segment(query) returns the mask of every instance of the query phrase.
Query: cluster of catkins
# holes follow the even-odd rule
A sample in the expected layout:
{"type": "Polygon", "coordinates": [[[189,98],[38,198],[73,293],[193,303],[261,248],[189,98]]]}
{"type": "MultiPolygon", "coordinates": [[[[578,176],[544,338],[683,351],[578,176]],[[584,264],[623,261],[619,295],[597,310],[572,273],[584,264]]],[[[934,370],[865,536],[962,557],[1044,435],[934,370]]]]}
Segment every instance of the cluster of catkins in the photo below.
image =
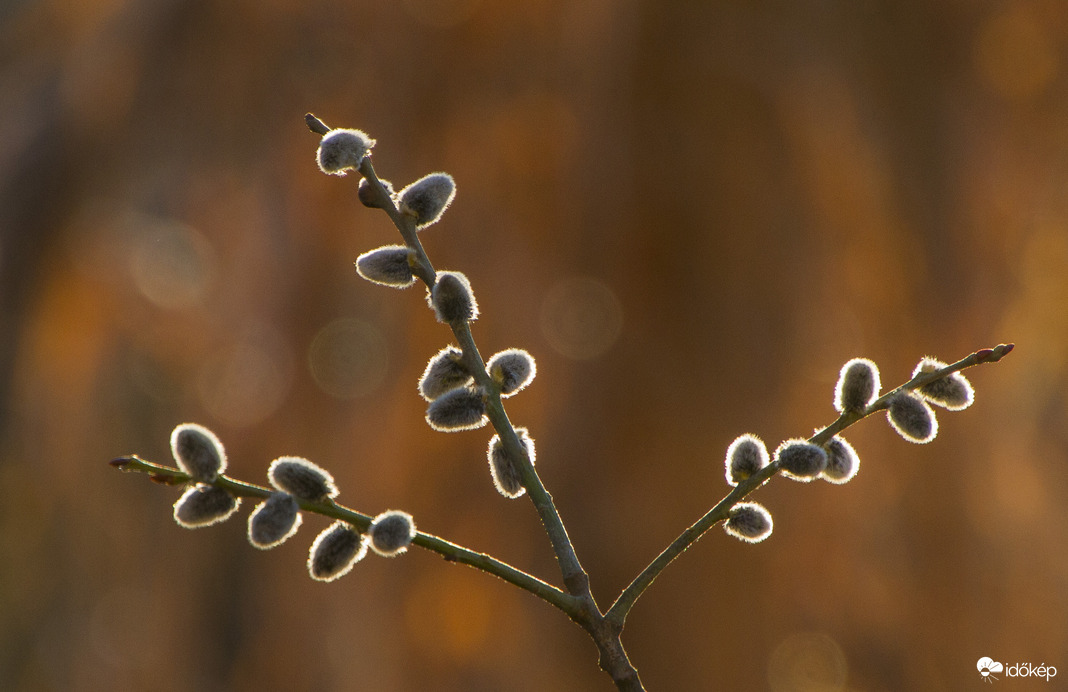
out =
{"type": "MultiPolygon", "coordinates": [[[[803,482],[819,478],[835,484],[844,484],[855,476],[859,468],[859,458],[851,445],[837,434],[821,446],[804,439],[790,439],[781,443],[772,457],[759,437],[746,433],[738,438],[728,447],[725,463],[727,483],[734,486],[772,464],[787,478],[803,482]]],[[[908,441],[921,444],[929,442],[936,436],[938,427],[932,404],[954,411],[966,408],[974,401],[974,392],[968,380],[957,371],[912,389],[904,388],[894,391],[884,402],[889,422],[896,431],[908,441]]],[[[875,408],[881,384],[877,366],[871,360],[856,358],[846,363],[841,370],[835,389],[834,407],[842,415],[865,415],[875,408]]],[[[746,542],[759,542],[771,534],[773,525],[770,513],[761,504],[745,502],[733,506],[723,527],[728,533],[746,542]]],[[[942,369],[947,365],[933,358],[923,358],[913,373],[913,378],[942,369]]]]}
{"type": "MultiPolygon", "coordinates": [[[[186,423],[176,427],[171,436],[171,447],[174,458],[181,470],[190,476],[189,486],[174,505],[174,519],[185,528],[197,528],[215,524],[230,518],[240,506],[240,498],[214,483],[226,470],[227,458],[222,444],[213,432],[198,424],[186,423]]],[[[248,521],[248,540],[256,548],[269,549],[279,545],[296,533],[302,522],[299,504],[332,502],[339,492],[330,473],[304,458],[287,456],[276,459],[269,465],[268,478],[275,490],[253,510],[248,521]]],[[[311,577],[321,581],[332,581],[347,573],[370,549],[379,555],[391,557],[403,554],[417,533],[411,514],[391,509],[375,517],[364,536],[352,524],[339,520],[318,535],[311,547],[307,564],[311,577]]]]}
{"type": "MultiPolygon", "coordinates": [[[[449,344],[431,358],[418,384],[419,393],[428,401],[426,420],[433,429],[448,432],[481,428],[489,421],[486,415],[487,390],[477,382],[472,368],[482,366],[468,360],[460,348],[449,344]]],[[[430,173],[395,193],[389,181],[379,179],[389,199],[382,199],[381,189],[364,179],[359,182],[358,195],[364,206],[380,209],[391,204],[420,231],[438,220],[455,198],[455,181],[446,173],[430,173]]],[[[469,280],[463,273],[454,271],[437,271],[426,299],[439,322],[455,327],[476,320],[480,312],[469,280]]],[[[374,283],[395,288],[407,288],[416,282],[412,266],[417,262],[415,250],[405,245],[387,245],[361,254],[355,262],[360,276],[374,283]]],[[[376,142],[361,131],[350,129],[333,129],[323,136],[317,154],[319,168],[327,174],[344,175],[350,170],[357,170],[376,142]]],[[[525,388],[536,375],[535,360],[526,350],[513,348],[496,353],[484,365],[498,396],[508,397],[525,388]]],[[[490,440],[487,456],[494,485],[507,498],[518,498],[525,493],[519,461],[508,454],[498,434],[490,440]]],[[[530,462],[535,460],[534,444],[526,428],[516,428],[515,432],[530,462]]]]}

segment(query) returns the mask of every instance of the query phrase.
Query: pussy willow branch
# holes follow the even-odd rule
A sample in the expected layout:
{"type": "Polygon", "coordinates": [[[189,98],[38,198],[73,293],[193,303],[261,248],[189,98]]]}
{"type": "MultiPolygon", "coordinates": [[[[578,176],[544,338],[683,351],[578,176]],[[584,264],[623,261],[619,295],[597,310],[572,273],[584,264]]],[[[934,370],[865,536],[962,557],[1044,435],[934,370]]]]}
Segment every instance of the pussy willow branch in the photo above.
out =
{"type": "MultiPolygon", "coordinates": [[[[607,612],[606,619],[622,628],[627,615],[637,600],[652,583],[666,566],[698,540],[718,522],[725,520],[733,507],[779,472],[778,462],[774,461],[738,485],[700,519],[684,531],[633,580],[623,591],[607,612]]],[[[979,364],[996,362],[1013,349],[1015,344],[1003,344],[993,348],[979,350],[960,360],[935,371],[919,373],[907,382],[881,396],[862,411],[844,413],[836,420],[809,438],[810,443],[822,446],[835,435],[861,420],[877,412],[887,409],[892,398],[903,391],[912,390],[951,374],[979,364]]]]}
{"type": "MultiPolygon", "coordinates": [[[[411,542],[415,545],[439,554],[447,560],[472,567],[494,575],[505,581],[529,592],[570,615],[576,613],[579,605],[576,598],[526,572],[486,554],[474,551],[429,533],[418,532],[411,542]]],[[[190,476],[177,468],[150,462],[134,455],[114,459],[110,464],[123,471],[147,474],[153,481],[167,485],[182,485],[192,481],[190,476]]],[[[372,517],[331,501],[313,502],[296,499],[302,511],[344,521],[357,527],[362,531],[367,531],[372,521],[372,517]]],[[[212,484],[227,491],[235,496],[266,500],[273,493],[273,489],[220,475],[212,484]]]]}
{"type": "MultiPolygon", "coordinates": [[[[486,394],[486,413],[509,456],[521,460],[520,468],[524,485],[546,530],[561,570],[565,586],[568,592],[593,604],[588,575],[582,567],[553,499],[545,488],[527,455],[525,447],[520,441],[501,401],[499,386],[490,377],[466,321],[450,325],[463,353],[464,364],[486,394]]],[[[436,281],[436,272],[420,241],[413,219],[401,213],[388,191],[378,178],[369,155],[362,160],[359,170],[373,191],[373,201],[385,211],[402,236],[406,244],[414,253],[413,271],[430,289],[436,281]]],[[[309,112],[304,118],[311,132],[324,136],[331,128],[309,112]]]]}

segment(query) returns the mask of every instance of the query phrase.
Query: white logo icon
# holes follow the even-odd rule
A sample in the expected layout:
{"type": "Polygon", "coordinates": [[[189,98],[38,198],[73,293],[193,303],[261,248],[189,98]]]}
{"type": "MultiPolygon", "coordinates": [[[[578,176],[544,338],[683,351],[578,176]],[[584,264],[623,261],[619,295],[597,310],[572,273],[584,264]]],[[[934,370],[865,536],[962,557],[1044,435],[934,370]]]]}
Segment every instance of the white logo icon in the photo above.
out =
{"type": "Polygon", "coordinates": [[[991,682],[998,679],[992,673],[1003,673],[1004,667],[1002,663],[994,661],[988,657],[983,657],[978,660],[977,664],[977,668],[982,677],[984,682],[991,682]]]}

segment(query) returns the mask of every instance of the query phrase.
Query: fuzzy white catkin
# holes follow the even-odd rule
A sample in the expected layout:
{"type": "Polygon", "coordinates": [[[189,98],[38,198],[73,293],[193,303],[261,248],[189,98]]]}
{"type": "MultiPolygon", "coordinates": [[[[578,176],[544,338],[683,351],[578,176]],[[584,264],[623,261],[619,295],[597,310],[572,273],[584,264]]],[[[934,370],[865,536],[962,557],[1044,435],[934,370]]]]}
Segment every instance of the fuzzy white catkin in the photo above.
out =
{"type": "Polygon", "coordinates": [[[196,485],[188,488],[179,499],[175,502],[173,515],[177,523],[186,528],[201,528],[219,523],[227,519],[236,512],[240,504],[240,498],[235,497],[223,489],[214,486],[204,485],[196,485]]]}
{"type": "Polygon", "coordinates": [[[270,497],[259,504],[249,516],[247,534],[250,542],[255,548],[268,549],[279,545],[296,533],[302,521],[297,501],[292,495],[281,491],[273,493],[270,497]]]}
{"type": "Polygon", "coordinates": [[[443,271],[438,273],[435,283],[428,297],[428,303],[432,307],[439,322],[452,324],[451,323],[476,320],[478,316],[478,307],[469,280],[462,272],[443,271]]]}
{"type": "MultiPolygon", "coordinates": [[[[946,376],[921,386],[914,392],[931,403],[952,411],[962,410],[970,406],[974,401],[974,390],[966,377],[959,372],[954,372],[946,376]]],[[[921,360],[912,374],[914,378],[922,373],[932,372],[945,368],[947,364],[930,357],[921,360]]]]}
{"type": "Polygon", "coordinates": [[[444,432],[449,432],[474,429],[484,426],[488,421],[485,412],[485,403],[482,390],[464,387],[447,392],[430,402],[426,414],[426,420],[433,429],[444,432]]]}
{"type": "Polygon", "coordinates": [[[792,439],[782,442],[776,451],[775,455],[784,476],[796,481],[807,482],[817,477],[827,464],[827,453],[821,448],[802,439],[792,439]]]}
{"type": "Polygon", "coordinates": [[[828,458],[827,465],[820,474],[820,478],[834,484],[843,484],[851,480],[859,470],[859,458],[853,447],[843,438],[839,436],[834,436],[826,443],[825,448],[828,458]]]}
{"type": "Polygon", "coordinates": [[[428,401],[432,401],[448,392],[471,383],[473,379],[463,362],[462,351],[457,347],[450,345],[444,348],[431,358],[419,381],[418,386],[421,396],[428,401]]]}
{"type": "MultiPolygon", "coordinates": [[[[526,491],[522,481],[522,474],[519,467],[520,462],[507,452],[499,435],[494,435],[490,441],[487,455],[494,484],[500,494],[507,498],[514,499],[522,496],[526,491]]],[[[526,452],[528,458],[533,466],[536,459],[535,445],[526,428],[518,426],[515,431],[520,442],[526,452]]]]}
{"type": "Polygon", "coordinates": [[[398,207],[402,213],[414,218],[416,228],[420,230],[438,221],[455,198],[456,188],[454,179],[447,173],[439,172],[430,174],[412,183],[397,193],[398,207]]]}
{"type": "Polygon", "coordinates": [[[893,397],[889,403],[887,414],[888,419],[894,429],[905,439],[911,442],[922,444],[928,443],[936,437],[938,428],[936,416],[928,404],[920,397],[907,392],[903,392],[893,397]]]}
{"type": "Polygon", "coordinates": [[[332,476],[329,472],[303,457],[286,456],[278,458],[271,462],[268,471],[269,482],[277,489],[288,493],[301,500],[317,502],[337,496],[339,491],[332,476]]]}
{"type": "Polygon", "coordinates": [[[734,440],[728,448],[725,462],[727,483],[732,486],[737,486],[739,482],[752,476],[769,463],[769,454],[763,441],[755,435],[749,434],[743,434],[734,440]]]}
{"type": "Polygon", "coordinates": [[[313,543],[309,552],[308,565],[309,573],[313,579],[326,582],[333,581],[348,573],[356,563],[366,555],[367,547],[358,531],[348,524],[339,520],[319,534],[313,543]]]}
{"type": "Polygon", "coordinates": [[[399,510],[389,510],[375,517],[368,531],[370,548],[377,554],[384,557],[395,557],[405,552],[416,535],[414,520],[410,514],[399,510]]]}
{"type": "Polygon", "coordinates": [[[359,275],[363,278],[374,283],[394,288],[405,288],[410,286],[416,281],[410,263],[411,250],[405,246],[392,245],[380,247],[362,254],[356,259],[356,268],[359,275]]]}
{"type": "Polygon", "coordinates": [[[491,376],[500,386],[500,393],[502,397],[509,397],[528,386],[533,380],[536,374],[536,365],[534,359],[525,349],[507,349],[492,356],[486,365],[488,371],[491,376]]]}
{"type": "Polygon", "coordinates": [[[317,151],[317,162],[319,167],[324,173],[336,175],[345,175],[348,170],[357,170],[367,154],[376,142],[362,131],[354,129],[333,129],[323,136],[317,151]]]}
{"type": "Polygon", "coordinates": [[[772,517],[766,508],[756,503],[739,503],[732,508],[728,518],[724,523],[724,528],[728,534],[748,543],[756,543],[764,540],[772,533],[773,527],[772,517]]]}
{"type": "Polygon", "coordinates": [[[863,411],[876,399],[881,386],[880,377],[878,369],[874,362],[863,358],[854,358],[846,363],[841,369],[835,390],[834,407],[840,413],[848,411],[863,411]]]}
{"type": "Polygon", "coordinates": [[[175,427],[170,438],[172,454],[180,468],[191,476],[194,480],[205,483],[212,483],[219,474],[224,473],[227,466],[227,460],[224,448],[216,435],[204,426],[193,423],[184,423],[175,427]]]}

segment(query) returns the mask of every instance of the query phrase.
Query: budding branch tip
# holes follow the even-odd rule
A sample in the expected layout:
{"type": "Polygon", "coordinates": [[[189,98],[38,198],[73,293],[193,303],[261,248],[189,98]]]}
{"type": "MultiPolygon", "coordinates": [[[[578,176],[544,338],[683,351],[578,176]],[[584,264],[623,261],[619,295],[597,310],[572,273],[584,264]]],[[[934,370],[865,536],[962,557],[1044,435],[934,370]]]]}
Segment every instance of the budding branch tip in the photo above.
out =
{"type": "Polygon", "coordinates": [[[330,128],[312,113],[307,113],[305,116],[305,123],[311,132],[321,135],[326,135],[330,130],[330,128]]]}
{"type": "Polygon", "coordinates": [[[1006,355],[1014,349],[1015,344],[1011,343],[1007,344],[1001,344],[991,349],[982,349],[976,352],[976,358],[978,363],[992,362],[996,362],[1006,355]]]}

